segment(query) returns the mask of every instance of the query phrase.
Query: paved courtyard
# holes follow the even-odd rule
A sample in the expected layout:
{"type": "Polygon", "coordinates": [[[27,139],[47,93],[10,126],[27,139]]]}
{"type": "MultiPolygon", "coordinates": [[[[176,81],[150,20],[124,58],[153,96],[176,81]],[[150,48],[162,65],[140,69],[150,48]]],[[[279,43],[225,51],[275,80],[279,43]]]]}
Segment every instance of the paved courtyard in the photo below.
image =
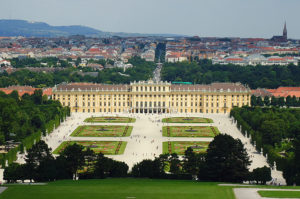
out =
{"type": "MultiPolygon", "coordinates": [[[[161,154],[163,149],[162,143],[168,141],[212,141],[214,138],[200,138],[194,137],[190,138],[184,137],[162,137],[162,126],[215,126],[219,129],[220,133],[225,133],[230,135],[235,138],[239,138],[245,145],[251,158],[252,162],[249,170],[267,165],[266,158],[255,150],[254,146],[250,145],[250,140],[242,135],[228,115],[222,114],[163,114],[159,115],[155,114],[110,114],[72,113],[72,115],[48,136],[41,138],[54,150],[64,141],[80,140],[91,141],[127,141],[127,146],[125,149],[124,154],[120,155],[109,155],[107,156],[117,160],[126,162],[130,168],[136,163],[141,161],[144,159],[153,159],[161,154]],[[131,136],[127,137],[70,137],[71,133],[80,125],[99,125],[99,123],[88,123],[84,122],[85,119],[93,115],[94,117],[99,116],[123,116],[136,118],[136,122],[130,124],[133,128],[131,136]],[[204,117],[213,119],[213,123],[162,123],[161,120],[167,117],[204,117]]],[[[278,183],[285,184],[285,181],[282,176],[282,173],[278,171],[272,171],[272,177],[278,183]]],[[[105,123],[105,125],[129,125],[125,123],[105,123]]],[[[18,162],[24,162],[24,155],[18,155],[18,162]]]]}

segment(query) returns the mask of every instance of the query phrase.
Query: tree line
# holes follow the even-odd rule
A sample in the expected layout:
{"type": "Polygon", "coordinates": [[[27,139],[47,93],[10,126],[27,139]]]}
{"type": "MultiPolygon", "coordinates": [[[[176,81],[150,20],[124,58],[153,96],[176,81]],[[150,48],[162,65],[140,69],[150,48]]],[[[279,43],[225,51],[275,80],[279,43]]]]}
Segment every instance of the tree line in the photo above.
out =
{"type": "Polygon", "coordinates": [[[274,65],[270,66],[264,66],[260,65],[254,66],[242,66],[230,64],[226,65],[213,64],[208,60],[198,60],[200,61],[169,63],[164,63],[161,73],[162,80],[171,81],[185,81],[200,84],[209,84],[213,82],[240,82],[247,85],[252,89],[261,88],[277,88],[280,86],[300,86],[300,66],[291,65],[285,66],[274,65]]]}
{"type": "Polygon", "coordinates": [[[268,107],[272,106],[279,107],[299,107],[300,105],[300,99],[297,99],[296,96],[290,97],[292,96],[287,96],[286,98],[282,97],[277,98],[273,96],[271,98],[268,96],[266,96],[263,98],[260,96],[257,97],[253,95],[251,97],[251,105],[254,106],[264,106],[268,107]]]}
{"type": "Polygon", "coordinates": [[[248,167],[251,162],[247,153],[242,143],[239,139],[233,139],[231,136],[222,134],[215,137],[210,144],[206,154],[198,154],[194,152],[192,148],[188,148],[185,152],[183,159],[179,158],[177,154],[163,154],[153,160],[147,159],[140,162],[134,165],[131,172],[128,174],[128,165],[123,162],[116,161],[106,157],[102,154],[96,154],[89,148],[85,149],[80,145],[75,144],[67,146],[55,159],[51,154],[51,150],[44,141],[40,141],[29,150],[25,159],[26,163],[22,165],[14,163],[4,169],[4,179],[10,182],[14,182],[27,179],[34,180],[35,182],[50,181],[61,179],[76,179],[77,175],[81,179],[88,179],[112,177],[158,178],[173,179],[197,179],[203,181],[242,182],[246,180],[264,184],[271,179],[271,171],[269,167],[264,167],[255,169],[250,173],[248,167]]]}
{"type": "Polygon", "coordinates": [[[300,155],[300,109],[282,108],[273,107],[269,108],[253,107],[244,107],[240,108],[236,107],[231,110],[230,115],[236,120],[238,128],[240,128],[242,132],[246,136],[251,137],[251,141],[256,147],[260,151],[265,155],[267,155],[268,161],[271,166],[275,166],[274,161],[278,169],[283,171],[283,175],[289,185],[295,184],[300,185],[300,163],[299,159],[300,155]]]}
{"type": "Polygon", "coordinates": [[[6,87],[12,85],[29,85],[35,87],[41,88],[46,87],[52,87],[57,84],[64,82],[90,82],[112,84],[127,84],[134,81],[144,80],[148,80],[153,77],[153,72],[156,66],[154,62],[148,62],[138,57],[132,57],[129,61],[133,66],[132,68],[128,68],[125,72],[120,68],[114,68],[97,71],[98,75],[95,77],[88,74],[79,74],[80,70],[72,67],[67,68],[66,70],[44,73],[32,72],[26,69],[22,70],[9,74],[6,72],[0,73],[0,87],[6,87]]]}
{"type": "Polygon", "coordinates": [[[0,162],[3,166],[7,159],[11,163],[16,157],[16,152],[25,150],[23,148],[29,149],[33,144],[35,140],[39,140],[42,135],[52,132],[53,128],[58,126],[66,117],[70,115],[70,111],[68,107],[62,107],[60,102],[48,99],[46,95],[44,97],[41,89],[37,89],[32,95],[26,94],[20,97],[17,91],[7,94],[1,91],[0,96],[0,145],[7,145],[8,141],[18,142],[21,143],[6,154],[0,154],[0,162]]]}
{"type": "Polygon", "coordinates": [[[68,60],[63,60],[56,57],[47,57],[39,59],[32,58],[26,57],[28,58],[14,58],[10,59],[11,65],[16,68],[35,67],[72,67],[72,63],[71,65],[68,60]],[[44,65],[45,64],[47,65],[44,65]]]}

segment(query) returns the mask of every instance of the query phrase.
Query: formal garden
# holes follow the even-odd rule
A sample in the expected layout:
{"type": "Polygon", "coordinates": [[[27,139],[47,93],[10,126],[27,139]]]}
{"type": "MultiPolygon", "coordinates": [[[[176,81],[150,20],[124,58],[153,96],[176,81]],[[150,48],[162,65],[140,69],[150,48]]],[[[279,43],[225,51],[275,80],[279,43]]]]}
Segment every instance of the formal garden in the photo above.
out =
{"type": "Polygon", "coordinates": [[[200,141],[174,141],[170,142],[163,142],[163,153],[166,154],[170,154],[175,153],[179,155],[184,155],[184,154],[188,147],[191,147],[195,153],[205,153],[207,150],[210,142],[200,141]]]}
{"type": "Polygon", "coordinates": [[[75,144],[82,145],[85,149],[89,148],[92,150],[96,153],[101,153],[105,155],[119,155],[123,154],[127,144],[127,142],[119,141],[65,141],[56,149],[54,150],[53,154],[60,154],[67,146],[77,143],[75,144]]]}
{"type": "Polygon", "coordinates": [[[213,123],[213,120],[208,118],[196,117],[172,117],[170,118],[164,118],[163,117],[162,122],[167,123],[213,123]]]}
{"type": "Polygon", "coordinates": [[[84,120],[84,122],[95,123],[133,123],[137,120],[135,118],[125,117],[118,117],[109,116],[105,117],[91,117],[84,120]]]}
{"type": "Polygon", "coordinates": [[[110,125],[82,125],[84,126],[79,126],[75,129],[71,135],[71,136],[76,137],[123,137],[130,136],[133,127],[132,126],[128,126],[110,125]]]}
{"type": "Polygon", "coordinates": [[[220,133],[217,127],[209,126],[164,126],[163,129],[163,136],[170,137],[214,137],[220,133]]]}

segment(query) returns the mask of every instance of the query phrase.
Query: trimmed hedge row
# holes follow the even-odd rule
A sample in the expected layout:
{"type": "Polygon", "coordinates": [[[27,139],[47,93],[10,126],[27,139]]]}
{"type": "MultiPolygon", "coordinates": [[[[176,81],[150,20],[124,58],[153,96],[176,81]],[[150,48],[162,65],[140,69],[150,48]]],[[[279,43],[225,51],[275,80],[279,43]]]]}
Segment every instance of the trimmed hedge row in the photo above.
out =
{"type": "Polygon", "coordinates": [[[266,155],[267,153],[267,160],[270,166],[274,167],[274,162],[276,162],[276,165],[277,169],[282,170],[285,163],[284,162],[285,160],[276,153],[271,145],[264,144],[262,141],[261,133],[252,129],[252,127],[245,121],[243,119],[240,114],[241,108],[236,107],[232,109],[229,116],[234,118],[237,124],[237,128],[239,128],[244,136],[250,137],[251,135],[251,142],[254,146],[255,143],[256,150],[260,152],[263,148],[263,154],[266,155]]]}

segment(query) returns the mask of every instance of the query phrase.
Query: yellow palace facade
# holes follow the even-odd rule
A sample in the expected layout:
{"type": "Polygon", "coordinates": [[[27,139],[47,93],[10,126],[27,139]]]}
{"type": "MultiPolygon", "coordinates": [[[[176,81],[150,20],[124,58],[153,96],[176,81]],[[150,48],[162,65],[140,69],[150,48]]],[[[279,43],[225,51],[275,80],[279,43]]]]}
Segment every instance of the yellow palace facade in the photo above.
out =
{"type": "Polygon", "coordinates": [[[214,83],[207,85],[186,85],[172,84],[169,82],[155,82],[151,81],[145,81],[133,82],[129,84],[111,85],[105,84],[79,83],[61,84],[54,87],[52,91],[52,99],[61,101],[63,106],[70,106],[71,112],[94,113],[229,113],[232,107],[236,106],[240,107],[246,105],[250,106],[251,89],[239,83],[214,83]]]}

